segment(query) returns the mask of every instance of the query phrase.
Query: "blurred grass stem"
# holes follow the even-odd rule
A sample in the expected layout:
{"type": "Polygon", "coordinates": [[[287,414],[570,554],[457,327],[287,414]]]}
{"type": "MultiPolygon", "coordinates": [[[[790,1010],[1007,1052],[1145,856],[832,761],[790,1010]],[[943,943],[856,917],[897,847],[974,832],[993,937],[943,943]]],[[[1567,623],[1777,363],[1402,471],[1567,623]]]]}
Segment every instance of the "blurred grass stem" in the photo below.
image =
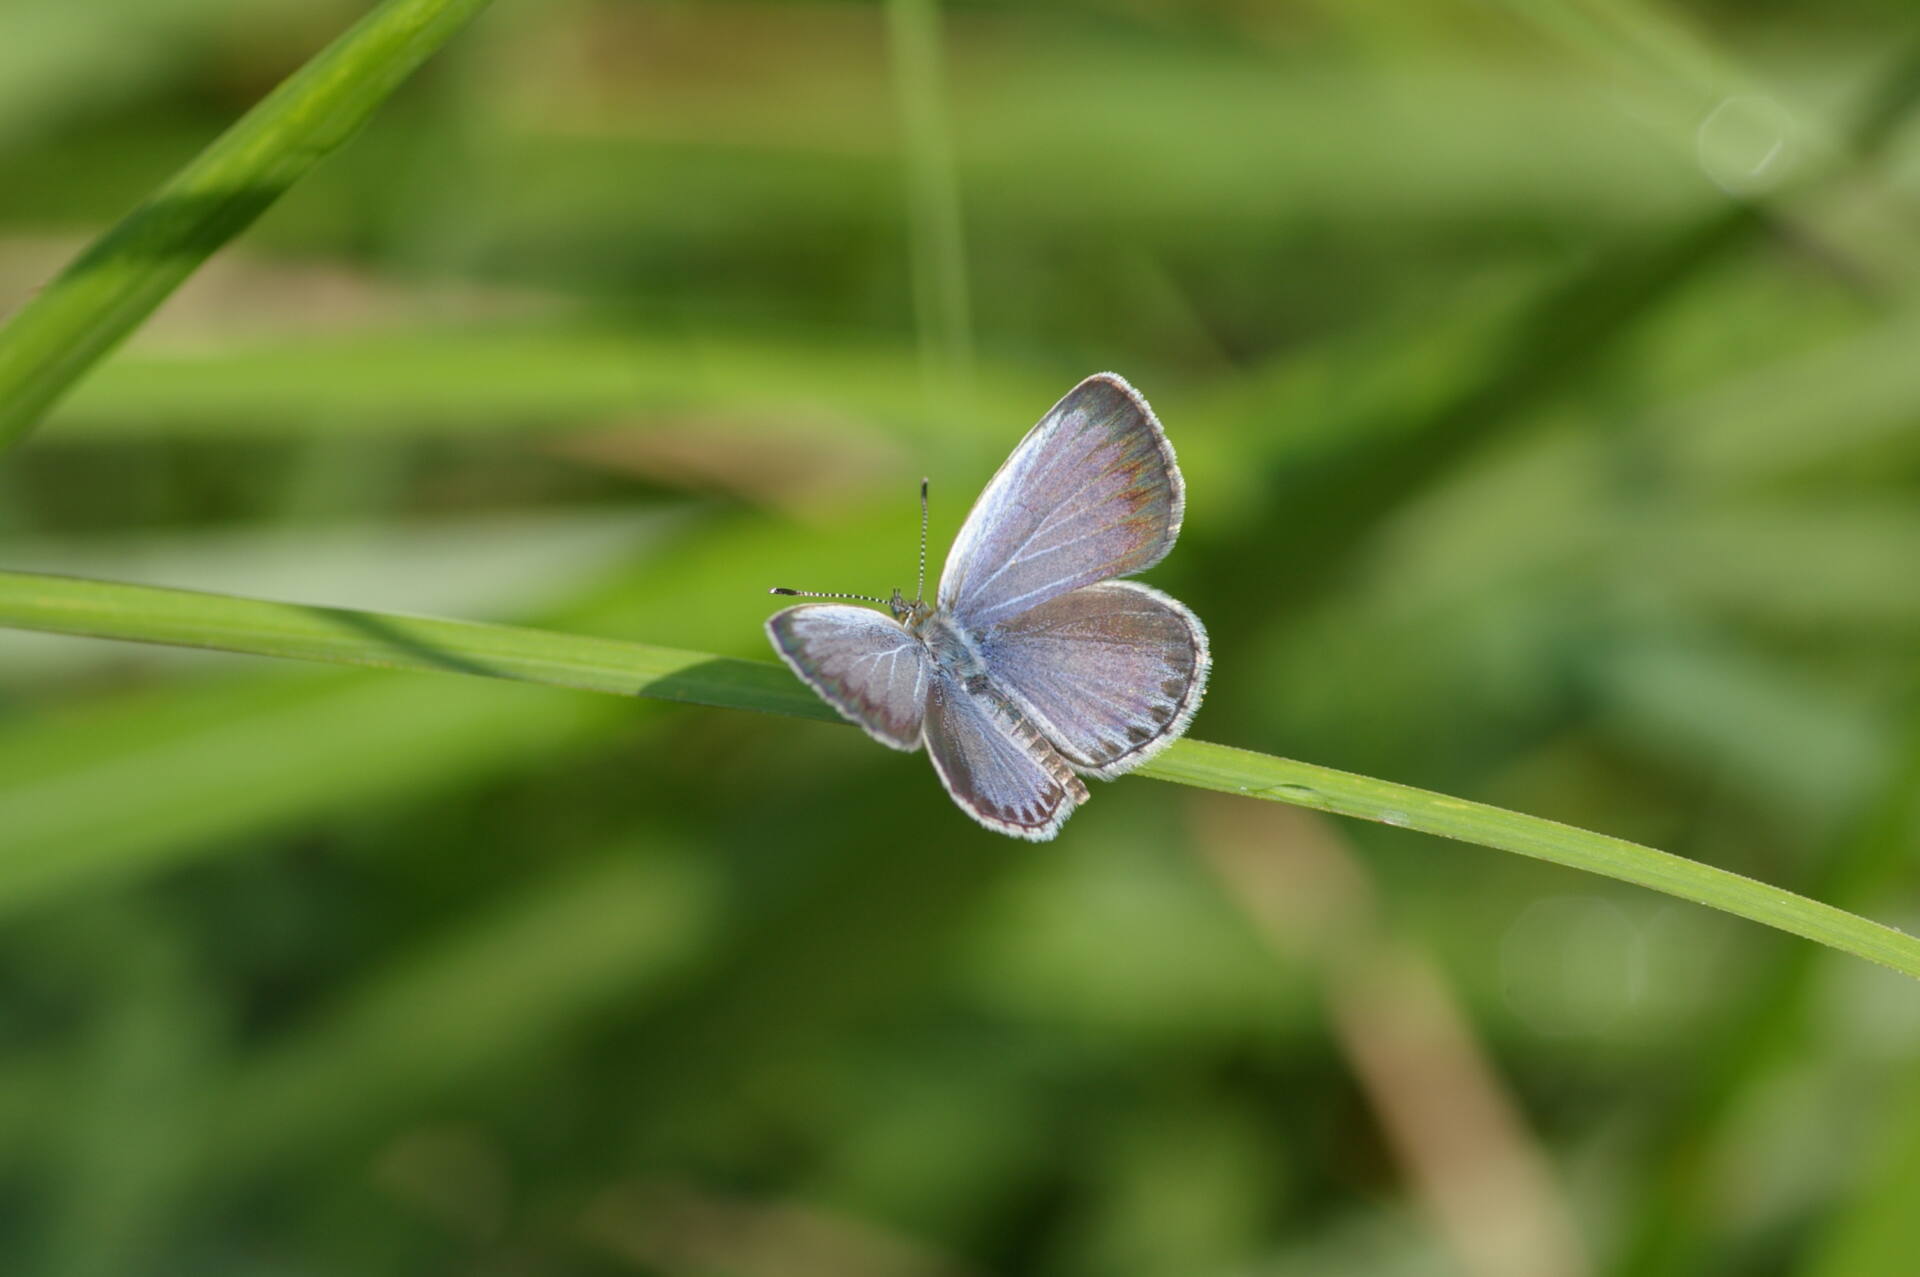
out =
{"type": "Polygon", "coordinates": [[[1196,801],[1194,846],[1269,948],[1284,962],[1307,960],[1321,985],[1331,1030],[1404,1175],[1463,1274],[1473,1277],[1582,1277],[1591,1271],[1575,1221],[1546,1153],[1439,964],[1417,942],[1400,934],[1384,914],[1369,872],[1331,821],[1297,810],[1255,808],[1209,797],[1196,801]]]}
{"type": "Polygon", "coordinates": [[[295,72],[170,180],[92,245],[0,329],[0,448],[22,439],[75,382],[122,341],[190,275],[328,155],[349,140],[404,80],[489,2],[485,0],[388,0],[295,72]]]}
{"type": "Polygon", "coordinates": [[[943,73],[940,19],[934,0],[888,0],[887,17],[893,74],[903,130],[916,319],[929,398],[950,413],[955,393],[965,393],[972,366],[971,318],[959,191],[943,73]]]}

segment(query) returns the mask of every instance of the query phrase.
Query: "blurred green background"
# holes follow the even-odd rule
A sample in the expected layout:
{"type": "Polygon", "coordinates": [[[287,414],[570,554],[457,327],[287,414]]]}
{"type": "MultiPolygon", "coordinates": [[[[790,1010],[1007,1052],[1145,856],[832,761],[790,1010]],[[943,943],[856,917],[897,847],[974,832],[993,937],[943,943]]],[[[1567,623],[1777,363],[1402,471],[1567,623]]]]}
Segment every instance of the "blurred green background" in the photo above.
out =
{"type": "MultiPolygon", "coordinates": [[[[990,471],[1044,408],[1085,373],[1113,367],[1149,395],[1180,451],[1192,499],[1181,545],[1152,576],[1209,622],[1217,665],[1194,735],[1424,785],[1631,837],[1912,925],[1920,844],[1920,25],[1909,0],[1435,0],[776,3],[500,0],[336,158],[279,204],[0,464],[0,562],[11,568],[540,625],[764,659],[768,585],[881,592],[912,583],[917,478],[931,475],[936,559],[990,471]]],[[[949,804],[927,765],[833,726],[428,675],[353,673],[0,631],[0,1271],[10,1274],[1254,1275],[1906,1274],[1920,1247],[1920,991],[1892,975],[1684,904],[1496,853],[1126,779],[1039,848],[985,835],[949,804]]],[[[10,307],[364,9],[342,0],[0,0],[0,311],[10,307]]]]}

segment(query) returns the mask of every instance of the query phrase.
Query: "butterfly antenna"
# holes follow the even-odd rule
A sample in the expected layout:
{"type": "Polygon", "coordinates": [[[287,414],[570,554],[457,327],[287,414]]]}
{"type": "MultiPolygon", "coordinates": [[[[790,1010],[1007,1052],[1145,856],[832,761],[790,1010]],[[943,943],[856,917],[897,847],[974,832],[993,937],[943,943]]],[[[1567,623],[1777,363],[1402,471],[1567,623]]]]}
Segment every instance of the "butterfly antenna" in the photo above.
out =
{"type": "Polygon", "coordinates": [[[916,602],[924,601],[924,593],[928,523],[928,481],[924,476],[920,486],[921,522],[918,579],[916,590],[916,602]]]}
{"type": "Polygon", "coordinates": [[[803,591],[782,587],[774,587],[769,590],[769,594],[789,596],[837,599],[853,599],[886,605],[888,600],[862,594],[852,593],[803,591]]]}

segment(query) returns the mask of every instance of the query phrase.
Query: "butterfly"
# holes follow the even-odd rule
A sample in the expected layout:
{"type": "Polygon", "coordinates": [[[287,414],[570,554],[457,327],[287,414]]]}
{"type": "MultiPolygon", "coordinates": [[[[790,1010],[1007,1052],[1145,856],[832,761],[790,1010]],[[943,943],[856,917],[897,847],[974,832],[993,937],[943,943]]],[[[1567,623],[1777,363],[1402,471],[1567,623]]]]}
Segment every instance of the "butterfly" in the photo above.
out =
{"type": "Polygon", "coordinates": [[[862,600],[887,607],[887,613],[842,603],[787,607],[766,622],[769,638],[782,659],[827,702],[881,743],[906,752],[925,747],[946,790],[963,811],[991,830],[1030,840],[1051,839],[1088,792],[1081,775],[1111,779],[1139,765],[1181,736],[1202,698],[1210,663],[1207,632],[1191,610],[1154,588],[1115,578],[1149,569],[1170,551],[1182,523],[1186,495],[1172,447],[1145,399],[1119,375],[1101,372],[1073,387],[1027,434],[979,496],[953,544],[932,605],[924,601],[927,485],[922,481],[921,582],[910,602],[897,587],[890,598],[773,589],[772,594],[862,600]]]}

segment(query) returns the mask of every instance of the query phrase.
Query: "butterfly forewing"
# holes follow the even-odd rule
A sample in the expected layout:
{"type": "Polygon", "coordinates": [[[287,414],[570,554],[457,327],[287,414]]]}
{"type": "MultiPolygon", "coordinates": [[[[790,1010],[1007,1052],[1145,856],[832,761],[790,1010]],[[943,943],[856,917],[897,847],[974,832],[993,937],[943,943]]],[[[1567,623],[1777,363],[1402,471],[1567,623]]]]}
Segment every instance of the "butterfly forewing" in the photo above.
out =
{"type": "Polygon", "coordinates": [[[1109,778],[1135,767],[1180,735],[1204,691],[1209,661],[1205,630],[1187,608],[1162,593],[1134,582],[1109,581],[1077,589],[1030,609],[992,629],[980,641],[982,655],[998,686],[1005,689],[1074,768],[1109,778]]]}
{"type": "Polygon", "coordinates": [[[876,739],[896,749],[913,750],[919,748],[933,664],[921,642],[893,619],[869,609],[843,605],[804,605],[784,610],[768,620],[767,630],[775,648],[791,668],[833,706],[876,739]]]}
{"type": "Polygon", "coordinates": [[[1032,840],[1051,839],[1076,805],[1088,796],[1084,785],[1067,764],[1001,694],[991,688],[971,692],[957,678],[936,671],[926,714],[925,738],[934,766],[951,797],[970,815],[993,830],[1032,840]]]}
{"type": "Polygon", "coordinates": [[[976,503],[953,546],[938,590],[938,606],[976,633],[1068,591],[1111,577],[1143,571],[1164,557],[1177,535],[1185,504],[1182,483],[1170,444],[1144,400],[1121,377],[1106,372],[1084,380],[1049,411],[998,471],[976,503]]]}

